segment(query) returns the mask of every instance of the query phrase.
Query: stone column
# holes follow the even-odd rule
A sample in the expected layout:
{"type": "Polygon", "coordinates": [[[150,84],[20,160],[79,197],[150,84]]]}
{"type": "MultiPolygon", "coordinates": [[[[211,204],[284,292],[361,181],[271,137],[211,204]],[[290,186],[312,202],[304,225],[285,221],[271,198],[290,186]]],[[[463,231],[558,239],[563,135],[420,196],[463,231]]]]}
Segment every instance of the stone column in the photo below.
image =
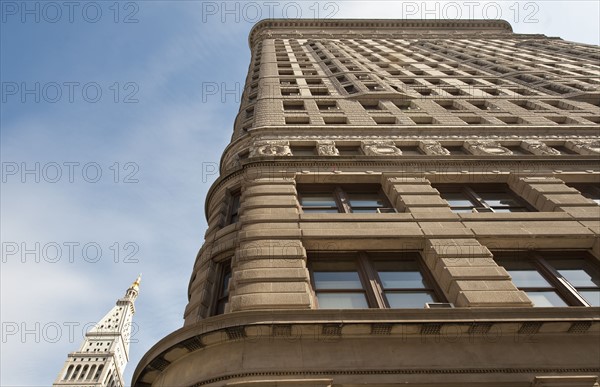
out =
{"type": "Polygon", "coordinates": [[[301,233],[298,223],[298,207],[294,179],[283,175],[277,176],[273,175],[254,179],[244,184],[240,210],[241,229],[238,234],[239,246],[232,261],[232,279],[230,287],[230,297],[229,312],[256,309],[307,309],[311,307],[309,275],[306,266],[306,253],[301,241],[301,233]]]}

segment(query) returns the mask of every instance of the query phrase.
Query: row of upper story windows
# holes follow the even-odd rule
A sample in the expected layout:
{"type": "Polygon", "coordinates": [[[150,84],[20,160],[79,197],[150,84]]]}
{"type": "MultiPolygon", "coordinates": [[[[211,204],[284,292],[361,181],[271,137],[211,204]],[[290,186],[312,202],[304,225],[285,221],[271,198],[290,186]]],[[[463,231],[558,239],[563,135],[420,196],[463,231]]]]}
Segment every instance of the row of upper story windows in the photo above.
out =
{"type": "MultiPolygon", "coordinates": [[[[538,69],[563,77],[578,77],[582,79],[574,80],[570,83],[571,87],[585,90],[590,85],[599,85],[597,78],[600,72],[598,68],[582,67],[574,69],[574,65],[558,69],[559,64],[548,65],[522,60],[520,66],[507,67],[502,65],[494,66],[499,62],[493,59],[486,61],[480,58],[478,63],[459,65],[456,60],[452,60],[447,57],[441,57],[434,61],[426,53],[418,54],[429,60],[424,62],[416,62],[411,58],[416,55],[406,54],[401,54],[404,60],[398,58],[396,54],[387,52],[383,56],[370,54],[362,55],[349,55],[336,50],[328,57],[323,51],[315,50],[322,65],[327,67],[334,74],[341,71],[360,71],[362,65],[371,70],[382,70],[392,76],[407,76],[411,77],[445,75],[449,76],[466,75],[477,75],[484,76],[489,75],[489,71],[504,73],[508,71],[519,72],[538,69]]],[[[292,60],[305,65],[317,62],[304,53],[295,53],[292,58],[286,53],[276,55],[280,70],[285,71],[285,67],[291,68],[292,60]]],[[[518,83],[529,82],[537,83],[545,79],[538,76],[521,75],[518,83]]],[[[506,57],[506,64],[514,64],[514,59],[506,57]]],[[[560,88],[553,87],[550,91],[555,92],[560,92],[560,88]]],[[[456,54],[456,59],[465,60],[460,58],[460,54],[456,54]]],[[[504,83],[516,84],[505,79],[504,83]]]]}
{"type": "MultiPolygon", "coordinates": [[[[468,39],[460,38],[451,38],[442,40],[445,44],[439,46],[450,47],[456,51],[482,55],[501,56],[526,62],[537,62],[542,64],[553,63],[558,63],[564,66],[570,63],[577,63],[577,59],[572,56],[598,58],[599,54],[585,46],[571,43],[564,43],[556,41],[550,42],[546,39],[533,40],[529,39],[525,41],[513,38],[494,39],[473,37],[468,39]]],[[[325,39],[312,38],[308,39],[276,39],[274,45],[277,52],[285,52],[287,44],[295,50],[301,49],[305,45],[317,50],[320,44],[329,50],[339,50],[340,48],[363,54],[380,54],[384,55],[390,52],[403,53],[409,55],[414,54],[420,56],[425,60],[431,60],[431,56],[426,56],[417,44],[424,41],[422,39],[410,38],[390,38],[382,39],[375,37],[371,39],[336,37],[325,39]]]]}
{"type": "MultiPolygon", "coordinates": [[[[301,212],[306,213],[394,213],[398,210],[393,206],[379,184],[343,184],[339,185],[317,184],[297,184],[298,201],[301,212]]],[[[536,212],[536,208],[531,205],[518,195],[506,184],[433,184],[432,186],[448,204],[451,211],[455,213],[474,213],[485,212],[498,213],[521,212],[536,212]]],[[[241,194],[239,190],[229,193],[225,225],[232,224],[238,222],[240,214],[241,194]]],[[[577,190],[586,198],[600,205],[600,186],[592,183],[572,183],[568,185],[577,190]]]]}
{"type": "MultiPolygon", "coordinates": [[[[600,123],[600,116],[592,114],[599,109],[592,104],[580,104],[576,105],[558,100],[503,100],[501,105],[492,101],[479,99],[449,100],[433,100],[434,105],[428,102],[424,104],[407,99],[393,101],[381,100],[359,101],[360,106],[371,116],[376,118],[387,116],[382,114],[397,114],[396,110],[390,110],[389,106],[395,107],[403,114],[420,117],[431,117],[426,113],[441,114],[438,110],[442,108],[447,112],[469,124],[483,124],[490,123],[489,119],[497,118],[508,124],[531,124],[530,120],[542,117],[558,124],[577,124],[586,123],[595,124],[600,123]],[[515,116],[514,114],[522,109],[539,113],[528,121],[527,117],[515,116]],[[563,113],[569,111],[570,116],[554,115],[563,113]],[[570,114],[578,112],[577,116],[570,114]]],[[[296,114],[307,111],[305,101],[299,100],[284,100],[282,104],[284,113],[296,114]]],[[[335,100],[315,100],[317,107],[321,112],[345,113],[335,100]]],[[[253,108],[248,108],[246,112],[248,117],[253,116],[253,108]]],[[[310,88],[311,93],[314,89],[319,93],[323,91],[310,88]]],[[[430,124],[436,123],[432,118],[430,124]]],[[[392,124],[397,122],[388,120],[392,124]]]]}
{"type": "MultiPolygon", "coordinates": [[[[370,185],[349,184],[345,185],[299,184],[297,187],[299,204],[304,213],[375,213],[396,212],[385,194],[378,184],[370,185]]],[[[455,213],[474,212],[493,212],[497,213],[514,212],[529,212],[537,210],[515,193],[505,184],[433,184],[433,188],[437,189],[441,196],[455,213]]],[[[573,188],[579,190],[582,195],[600,205],[600,187],[593,184],[573,184],[573,188]]]]}
{"type": "MultiPolygon", "coordinates": [[[[311,289],[317,309],[359,309],[374,308],[387,309],[435,307],[448,301],[419,252],[410,251],[390,252],[370,252],[358,251],[341,253],[323,252],[308,252],[307,266],[310,274],[311,289]]],[[[520,290],[525,292],[535,307],[600,306],[600,268],[597,260],[584,251],[563,251],[559,252],[514,250],[492,252],[494,261],[507,271],[514,285],[520,290]]],[[[230,260],[220,263],[219,278],[215,291],[216,296],[212,314],[221,314],[227,311],[232,273],[230,260]]]]}

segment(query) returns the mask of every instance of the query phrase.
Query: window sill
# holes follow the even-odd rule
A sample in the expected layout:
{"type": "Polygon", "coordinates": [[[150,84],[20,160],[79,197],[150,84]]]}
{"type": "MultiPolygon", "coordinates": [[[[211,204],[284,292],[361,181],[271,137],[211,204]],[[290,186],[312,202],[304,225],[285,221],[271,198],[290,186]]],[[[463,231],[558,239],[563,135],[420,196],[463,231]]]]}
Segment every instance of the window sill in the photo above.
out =
{"type": "Polygon", "coordinates": [[[491,213],[456,213],[461,220],[478,221],[496,220],[500,221],[504,220],[508,221],[523,220],[571,220],[574,218],[567,213],[563,212],[523,212],[501,213],[491,213]]]}
{"type": "Polygon", "coordinates": [[[415,220],[412,214],[408,213],[300,213],[300,221],[321,222],[330,222],[332,221],[339,222],[374,221],[372,222],[391,221],[398,222],[411,221],[415,220]]]}

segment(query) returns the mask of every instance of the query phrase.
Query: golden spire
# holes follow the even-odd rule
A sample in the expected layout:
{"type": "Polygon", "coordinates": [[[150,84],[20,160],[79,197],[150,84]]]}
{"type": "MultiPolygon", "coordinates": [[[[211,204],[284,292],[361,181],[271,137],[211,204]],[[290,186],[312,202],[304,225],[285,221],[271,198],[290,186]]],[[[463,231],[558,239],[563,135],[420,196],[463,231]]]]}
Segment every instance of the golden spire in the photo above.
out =
{"type": "Polygon", "coordinates": [[[141,278],[142,274],[140,273],[137,278],[132,284],[131,287],[133,288],[137,288],[135,289],[139,288],[140,282],[141,282],[141,278]]]}

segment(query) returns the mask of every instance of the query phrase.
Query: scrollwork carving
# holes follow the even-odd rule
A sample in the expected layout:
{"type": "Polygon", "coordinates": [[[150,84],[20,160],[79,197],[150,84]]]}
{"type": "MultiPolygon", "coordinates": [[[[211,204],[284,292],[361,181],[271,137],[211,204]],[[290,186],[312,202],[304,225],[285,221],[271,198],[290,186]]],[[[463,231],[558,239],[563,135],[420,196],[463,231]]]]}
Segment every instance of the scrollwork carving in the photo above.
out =
{"type": "Polygon", "coordinates": [[[465,148],[471,153],[475,155],[491,155],[506,156],[513,155],[513,152],[509,149],[503,146],[499,143],[495,141],[477,141],[469,140],[465,142],[465,148]]]}
{"type": "Polygon", "coordinates": [[[440,142],[431,140],[421,141],[420,140],[418,148],[424,153],[428,155],[450,155],[450,151],[449,151],[440,144],[440,142]]]}
{"type": "Polygon", "coordinates": [[[540,141],[530,140],[526,140],[521,142],[520,147],[530,152],[535,155],[560,155],[561,153],[557,150],[551,147],[540,141]]]}
{"type": "Polygon", "coordinates": [[[571,140],[566,142],[566,147],[580,154],[585,155],[600,155],[600,140],[571,140]]]}
{"type": "Polygon", "coordinates": [[[396,147],[393,141],[361,141],[361,147],[365,155],[374,156],[397,156],[402,155],[401,150],[396,147]]]}
{"type": "Polygon", "coordinates": [[[335,142],[330,140],[323,140],[317,142],[317,152],[319,156],[339,156],[339,152],[335,145],[335,142]]]}
{"type": "Polygon", "coordinates": [[[289,141],[283,140],[264,140],[262,141],[256,141],[251,149],[250,156],[248,157],[277,156],[293,156],[289,146],[289,141]]]}

